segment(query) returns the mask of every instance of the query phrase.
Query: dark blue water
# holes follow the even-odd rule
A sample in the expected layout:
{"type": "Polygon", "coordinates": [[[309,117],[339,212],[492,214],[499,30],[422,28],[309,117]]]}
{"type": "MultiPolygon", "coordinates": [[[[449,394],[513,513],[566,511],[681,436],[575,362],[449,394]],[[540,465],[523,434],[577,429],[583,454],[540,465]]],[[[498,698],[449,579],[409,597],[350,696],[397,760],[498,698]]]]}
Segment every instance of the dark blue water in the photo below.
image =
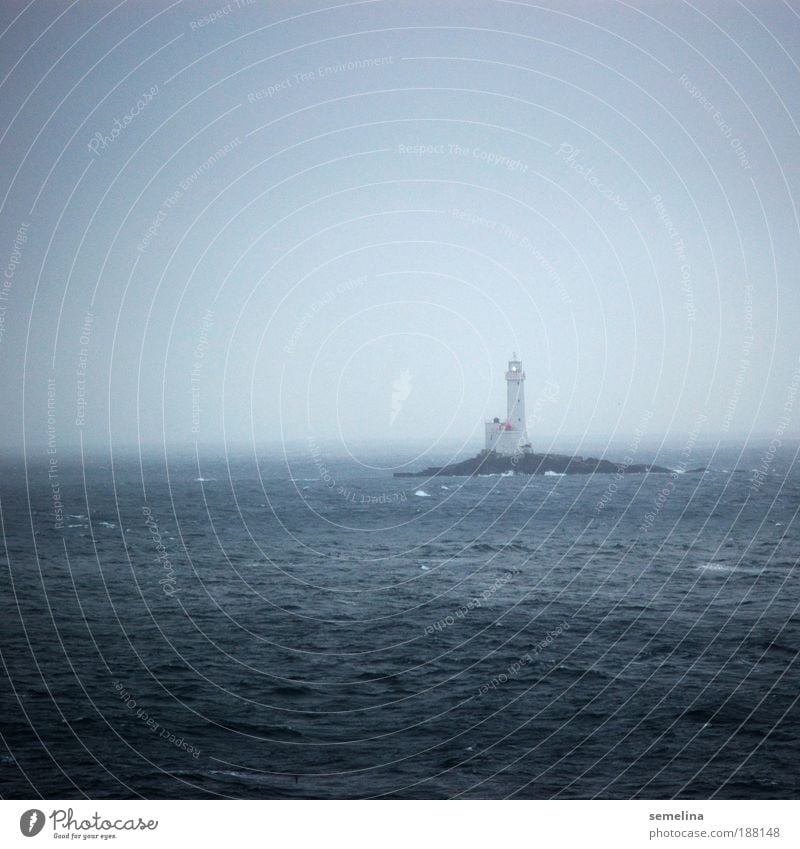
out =
{"type": "MultiPolygon", "coordinates": [[[[56,475],[64,522],[61,528],[47,458],[5,463],[0,484],[4,541],[0,617],[2,657],[2,797],[248,797],[790,798],[800,794],[798,675],[798,585],[800,477],[793,452],[781,450],[757,477],[765,446],[740,450],[695,451],[692,465],[710,465],[710,472],[674,476],[392,479],[390,457],[374,454],[371,464],[300,451],[290,455],[112,457],[84,463],[60,456],[56,475]]],[[[677,464],[678,450],[647,459],[677,464]]]]}

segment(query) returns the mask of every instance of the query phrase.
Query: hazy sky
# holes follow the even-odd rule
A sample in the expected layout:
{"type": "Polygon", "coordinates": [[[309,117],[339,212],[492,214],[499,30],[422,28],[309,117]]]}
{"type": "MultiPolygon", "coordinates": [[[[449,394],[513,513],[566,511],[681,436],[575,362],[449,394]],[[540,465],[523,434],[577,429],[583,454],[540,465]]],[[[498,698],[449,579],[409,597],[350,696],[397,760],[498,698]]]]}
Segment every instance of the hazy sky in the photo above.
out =
{"type": "Polygon", "coordinates": [[[698,427],[707,438],[797,433],[800,414],[800,247],[797,204],[800,5],[780,2],[381,2],[83,2],[4,2],[0,10],[3,122],[0,329],[6,446],[43,447],[54,433],[60,446],[134,443],[308,440],[454,441],[480,446],[484,419],[505,412],[503,372],[513,349],[525,361],[529,429],[534,448],[547,448],[569,433],[614,440],[646,425],[648,437],[682,439],[698,427]]]}

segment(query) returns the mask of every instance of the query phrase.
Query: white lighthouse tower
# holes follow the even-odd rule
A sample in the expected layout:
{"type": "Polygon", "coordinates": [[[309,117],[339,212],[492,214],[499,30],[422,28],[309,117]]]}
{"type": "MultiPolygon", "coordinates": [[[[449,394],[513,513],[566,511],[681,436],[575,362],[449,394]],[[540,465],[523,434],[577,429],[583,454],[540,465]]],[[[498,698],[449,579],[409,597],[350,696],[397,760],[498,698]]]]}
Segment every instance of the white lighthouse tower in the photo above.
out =
{"type": "Polygon", "coordinates": [[[505,422],[497,418],[485,424],[485,452],[493,451],[500,455],[513,456],[532,451],[526,430],[525,415],[524,388],[525,375],[521,362],[514,353],[505,376],[507,384],[507,412],[505,422]]]}

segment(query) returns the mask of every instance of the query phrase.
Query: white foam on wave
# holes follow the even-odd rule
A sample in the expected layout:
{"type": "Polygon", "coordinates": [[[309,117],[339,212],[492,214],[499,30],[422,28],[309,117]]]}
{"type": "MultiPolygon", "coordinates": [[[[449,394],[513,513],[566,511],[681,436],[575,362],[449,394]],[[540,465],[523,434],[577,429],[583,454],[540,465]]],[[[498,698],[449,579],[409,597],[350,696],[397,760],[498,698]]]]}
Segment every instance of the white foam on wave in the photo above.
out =
{"type": "Polygon", "coordinates": [[[705,571],[726,572],[733,572],[734,567],[723,562],[717,562],[711,561],[705,563],[699,564],[698,568],[705,571]]]}
{"type": "Polygon", "coordinates": [[[565,476],[566,473],[560,473],[552,471],[549,470],[544,473],[545,476],[553,476],[560,477],[565,476]]]}
{"type": "Polygon", "coordinates": [[[415,496],[420,497],[432,497],[430,494],[425,491],[421,489],[418,490],[414,492],[415,496]]]}

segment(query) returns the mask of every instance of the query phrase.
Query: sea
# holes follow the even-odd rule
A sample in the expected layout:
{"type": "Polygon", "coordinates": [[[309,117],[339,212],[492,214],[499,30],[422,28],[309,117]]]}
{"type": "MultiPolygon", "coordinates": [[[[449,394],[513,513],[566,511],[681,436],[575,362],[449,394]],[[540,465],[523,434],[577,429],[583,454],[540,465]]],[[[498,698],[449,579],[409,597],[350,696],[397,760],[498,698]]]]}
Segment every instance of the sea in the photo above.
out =
{"type": "Polygon", "coordinates": [[[5,458],[0,469],[0,513],[3,541],[0,598],[1,681],[0,797],[117,799],[228,798],[616,799],[797,798],[800,793],[799,446],[765,440],[743,446],[694,445],[690,464],[679,444],[636,459],[675,468],[674,474],[624,474],[623,450],[605,456],[621,463],[616,474],[397,478],[392,473],[469,457],[436,450],[424,456],[379,447],[349,454],[322,447],[154,450],[5,458]]]}

